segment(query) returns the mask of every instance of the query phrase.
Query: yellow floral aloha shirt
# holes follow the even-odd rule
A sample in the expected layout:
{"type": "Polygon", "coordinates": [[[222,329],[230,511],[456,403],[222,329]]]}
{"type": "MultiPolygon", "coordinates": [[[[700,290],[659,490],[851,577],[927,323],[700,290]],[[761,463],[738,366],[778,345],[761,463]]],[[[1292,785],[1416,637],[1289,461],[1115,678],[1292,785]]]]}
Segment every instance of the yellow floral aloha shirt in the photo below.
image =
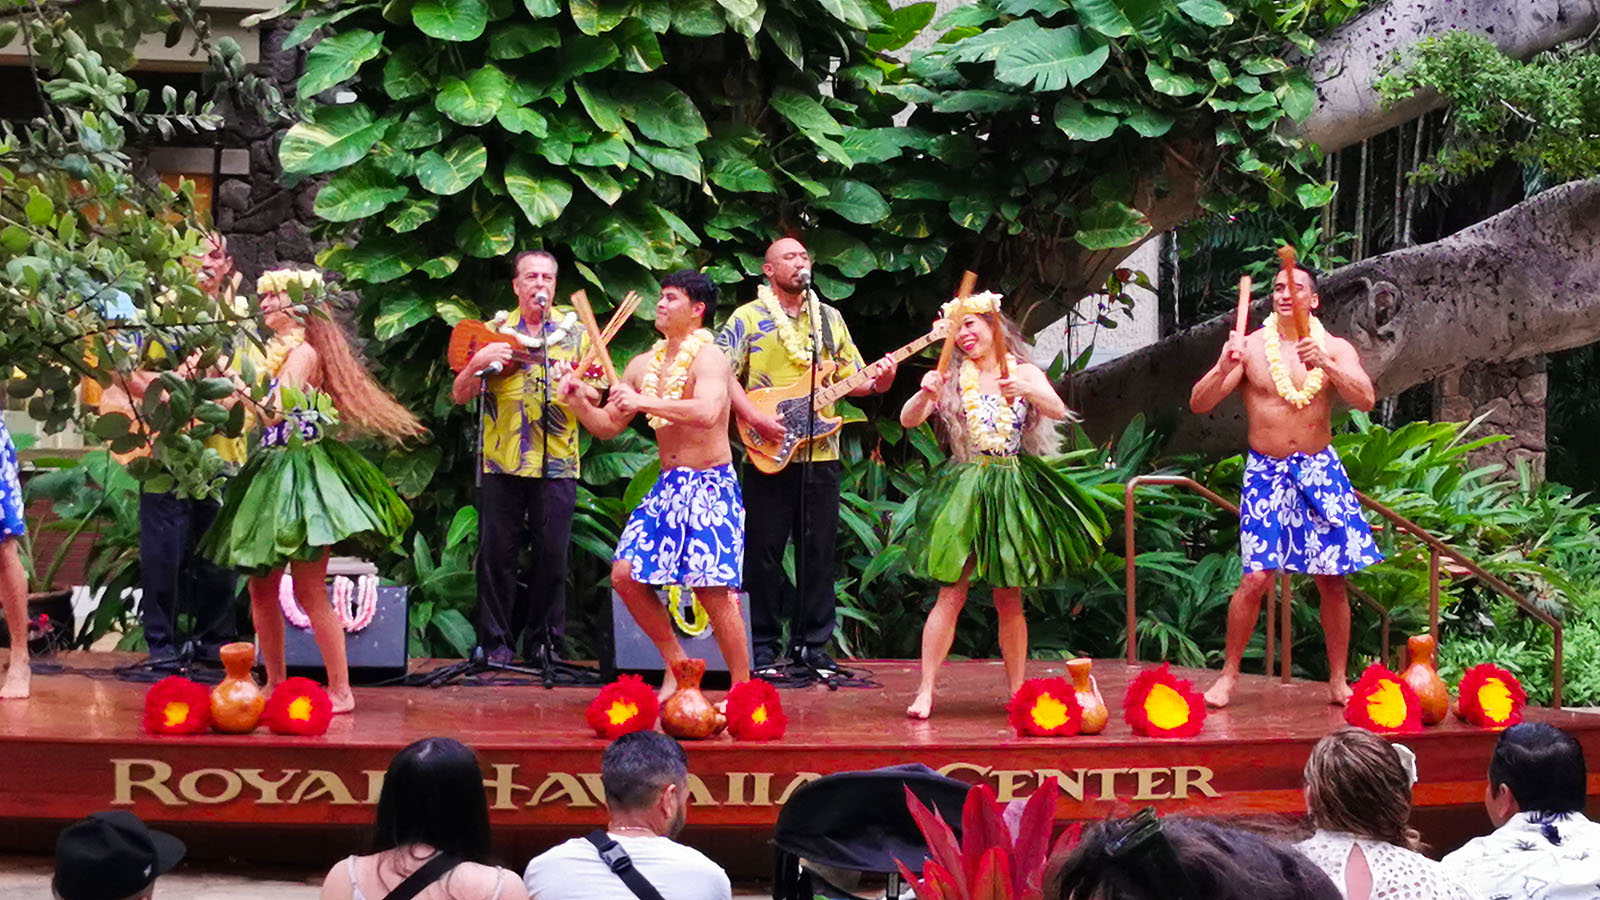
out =
{"type": "MultiPolygon", "coordinates": [[[[531,477],[576,478],[579,474],[578,419],[572,410],[555,396],[556,383],[549,384],[549,401],[543,423],[537,420],[545,396],[547,367],[538,353],[532,366],[510,368],[503,374],[487,378],[488,393],[482,414],[483,472],[531,477]],[[545,433],[548,431],[549,467],[544,469],[545,433]]],[[[548,361],[576,364],[588,346],[587,335],[569,307],[552,306],[543,329],[547,335],[565,332],[549,349],[548,361]]],[[[532,335],[521,323],[521,310],[512,310],[505,324],[532,335]]]]}

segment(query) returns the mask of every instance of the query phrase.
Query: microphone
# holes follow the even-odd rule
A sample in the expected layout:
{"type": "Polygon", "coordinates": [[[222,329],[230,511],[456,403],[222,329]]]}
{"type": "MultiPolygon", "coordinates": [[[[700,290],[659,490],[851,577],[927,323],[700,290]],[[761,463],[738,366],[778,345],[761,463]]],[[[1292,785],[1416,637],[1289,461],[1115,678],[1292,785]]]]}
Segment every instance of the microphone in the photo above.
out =
{"type": "Polygon", "coordinates": [[[797,279],[803,289],[807,289],[811,286],[812,280],[812,274],[809,268],[800,268],[796,274],[797,279]]]}
{"type": "Polygon", "coordinates": [[[474,373],[474,377],[482,378],[491,375],[501,373],[504,369],[504,364],[500,362],[495,362],[485,367],[474,373]]]}
{"type": "Polygon", "coordinates": [[[544,290],[540,290],[535,296],[534,298],[541,307],[548,306],[550,300],[550,296],[548,292],[544,290]]]}

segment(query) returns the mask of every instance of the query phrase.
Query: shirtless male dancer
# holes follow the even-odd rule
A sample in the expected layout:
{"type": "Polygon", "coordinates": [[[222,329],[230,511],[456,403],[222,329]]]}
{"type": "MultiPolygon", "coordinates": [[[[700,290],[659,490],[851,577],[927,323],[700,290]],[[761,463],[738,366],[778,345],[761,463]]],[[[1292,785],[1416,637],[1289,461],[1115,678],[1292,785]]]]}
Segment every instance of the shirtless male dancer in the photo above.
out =
{"type": "MultiPolygon", "coordinates": [[[[1240,388],[1248,422],[1249,453],[1244,478],[1240,517],[1243,577],[1229,604],[1224,671],[1204,695],[1209,706],[1226,707],[1239,676],[1243,653],[1257,621],[1261,600],[1279,570],[1312,575],[1318,588],[1330,670],[1330,702],[1342,705],[1352,693],[1346,679],[1350,618],[1344,575],[1382,561],[1347,475],[1331,442],[1331,414],[1333,393],[1354,408],[1369,412],[1375,404],[1375,390],[1351,343],[1327,334],[1313,317],[1310,335],[1294,343],[1293,307],[1287,273],[1280,271],[1273,285],[1273,313],[1260,329],[1246,336],[1232,332],[1215,365],[1192,388],[1191,409],[1206,415],[1236,389],[1240,388]]],[[[1311,311],[1320,305],[1315,278],[1297,267],[1293,276],[1311,311]]]]}

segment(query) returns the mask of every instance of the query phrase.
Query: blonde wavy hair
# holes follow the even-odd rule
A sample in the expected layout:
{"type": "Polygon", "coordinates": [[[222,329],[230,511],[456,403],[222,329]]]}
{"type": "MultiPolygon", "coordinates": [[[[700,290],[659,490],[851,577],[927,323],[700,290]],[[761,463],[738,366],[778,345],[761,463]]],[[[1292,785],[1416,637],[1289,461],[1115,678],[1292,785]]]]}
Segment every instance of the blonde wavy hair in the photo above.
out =
{"type": "MultiPolygon", "coordinates": [[[[960,462],[970,461],[974,455],[967,433],[965,406],[962,401],[959,379],[960,364],[966,359],[965,354],[957,348],[936,406],[936,429],[943,437],[953,458],[960,462]]],[[[1057,423],[1040,415],[1031,403],[1021,425],[1023,454],[1035,456],[1049,456],[1060,452],[1062,437],[1057,423]]],[[[996,333],[1003,333],[1007,352],[1021,362],[1037,365],[1032,356],[1033,348],[1013,321],[997,310],[976,314],[982,316],[996,333]]],[[[1069,409],[1066,421],[1077,421],[1077,416],[1069,409]]]]}

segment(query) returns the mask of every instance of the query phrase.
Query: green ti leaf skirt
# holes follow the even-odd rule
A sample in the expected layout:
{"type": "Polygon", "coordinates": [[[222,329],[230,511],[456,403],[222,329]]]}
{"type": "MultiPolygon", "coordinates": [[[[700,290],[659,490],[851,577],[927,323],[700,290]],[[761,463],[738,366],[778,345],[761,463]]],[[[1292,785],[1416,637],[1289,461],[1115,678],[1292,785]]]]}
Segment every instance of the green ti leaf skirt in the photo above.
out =
{"type": "Polygon", "coordinates": [[[1109,530],[1101,500],[1075,480],[1067,457],[1018,456],[1014,457],[985,457],[969,462],[948,461],[935,471],[929,482],[908,500],[911,529],[907,536],[909,569],[918,576],[949,585],[958,582],[969,559],[973,565],[971,580],[995,587],[1028,587],[1046,584],[1093,562],[1109,530]]]}
{"type": "Polygon", "coordinates": [[[293,561],[314,561],[325,552],[369,558],[398,547],[400,539],[413,520],[412,513],[376,466],[342,442],[326,438],[297,446],[263,448],[253,455],[227,488],[219,515],[200,543],[200,551],[216,563],[254,575],[264,575],[293,561]]]}

